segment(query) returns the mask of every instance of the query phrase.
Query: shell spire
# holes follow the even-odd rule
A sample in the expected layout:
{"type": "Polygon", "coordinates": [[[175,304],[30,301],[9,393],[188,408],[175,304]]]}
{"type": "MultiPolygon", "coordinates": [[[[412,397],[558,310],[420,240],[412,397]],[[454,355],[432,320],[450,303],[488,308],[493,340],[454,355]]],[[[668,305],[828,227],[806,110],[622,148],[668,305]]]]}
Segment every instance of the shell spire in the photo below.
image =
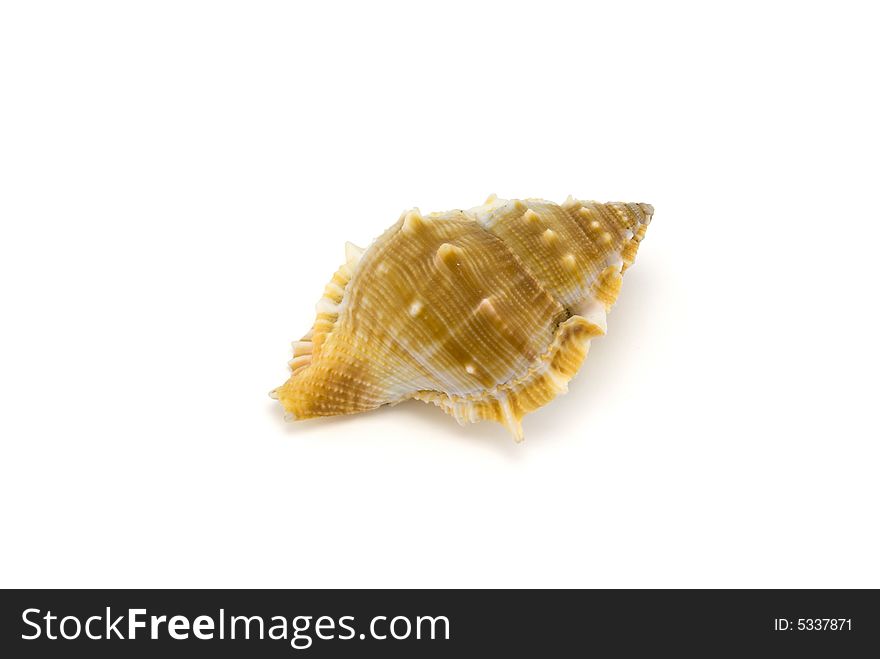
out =
{"type": "Polygon", "coordinates": [[[271,393],[293,419],[356,413],[411,399],[432,403],[463,423],[491,419],[505,426],[518,442],[523,438],[522,417],[564,392],[586,356],[592,339],[606,333],[606,315],[619,294],[623,273],[631,265],[653,215],[653,206],[639,203],[600,203],[569,198],[561,205],[537,199],[507,200],[491,195],[481,207],[423,215],[416,209],[404,212],[396,223],[365,250],[347,243],[345,263],[336,272],[319,300],[314,327],[294,345],[290,379],[271,393]]]}

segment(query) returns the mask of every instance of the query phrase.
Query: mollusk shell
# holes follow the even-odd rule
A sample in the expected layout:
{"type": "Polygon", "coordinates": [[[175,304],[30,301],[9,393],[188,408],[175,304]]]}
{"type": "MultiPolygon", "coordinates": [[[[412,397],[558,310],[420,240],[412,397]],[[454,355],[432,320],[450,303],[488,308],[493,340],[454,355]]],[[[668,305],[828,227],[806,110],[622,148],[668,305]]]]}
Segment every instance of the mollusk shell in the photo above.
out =
{"type": "Polygon", "coordinates": [[[326,286],[312,330],[294,344],[290,380],[269,394],[280,401],[291,419],[357,413],[412,398],[435,404],[461,423],[492,419],[506,426],[517,440],[522,440],[521,418],[563,393],[585,358],[592,339],[606,333],[605,317],[620,291],[622,274],[632,263],[654,211],[650,204],[585,202],[570,198],[561,205],[537,199],[503,200],[492,195],[483,206],[422,216],[417,209],[407,212],[366,250],[346,244],[346,260],[326,286]]]}

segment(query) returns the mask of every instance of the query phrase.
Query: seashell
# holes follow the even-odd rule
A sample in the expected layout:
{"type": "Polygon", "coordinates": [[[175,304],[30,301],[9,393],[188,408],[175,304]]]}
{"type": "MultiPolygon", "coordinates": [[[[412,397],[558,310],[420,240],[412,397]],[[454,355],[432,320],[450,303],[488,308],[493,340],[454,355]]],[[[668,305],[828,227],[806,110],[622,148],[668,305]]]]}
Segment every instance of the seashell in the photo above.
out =
{"type": "Polygon", "coordinates": [[[416,209],[407,212],[366,250],[347,243],[346,260],[325,288],[312,329],[301,340],[293,343],[292,375],[286,383],[272,392],[292,419],[351,414],[410,399],[433,403],[462,423],[491,419],[506,426],[517,441],[523,438],[521,418],[563,393],[586,357],[591,340],[606,333],[606,314],[618,296],[623,273],[633,262],[653,213],[652,205],[637,203],[600,203],[569,198],[561,205],[537,199],[505,200],[491,196],[482,207],[423,215],[416,209]]]}

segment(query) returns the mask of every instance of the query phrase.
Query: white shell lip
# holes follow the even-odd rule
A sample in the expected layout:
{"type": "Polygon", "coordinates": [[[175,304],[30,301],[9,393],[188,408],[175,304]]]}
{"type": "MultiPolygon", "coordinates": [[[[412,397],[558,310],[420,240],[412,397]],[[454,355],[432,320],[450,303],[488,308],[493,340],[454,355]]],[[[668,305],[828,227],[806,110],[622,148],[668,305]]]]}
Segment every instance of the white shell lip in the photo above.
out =
{"type": "Polygon", "coordinates": [[[591,297],[588,297],[578,305],[571,309],[572,314],[583,317],[587,321],[601,330],[603,334],[607,333],[607,311],[605,305],[601,302],[591,297]]]}
{"type": "Polygon", "coordinates": [[[497,211],[511,202],[507,199],[497,198],[494,194],[489,196],[485,203],[481,205],[473,207],[465,211],[469,215],[473,217],[482,225],[486,225],[497,211]]]}
{"type": "Polygon", "coordinates": [[[345,251],[346,263],[350,265],[354,265],[360,260],[366,250],[358,246],[351,242],[346,242],[345,247],[345,251]]]}

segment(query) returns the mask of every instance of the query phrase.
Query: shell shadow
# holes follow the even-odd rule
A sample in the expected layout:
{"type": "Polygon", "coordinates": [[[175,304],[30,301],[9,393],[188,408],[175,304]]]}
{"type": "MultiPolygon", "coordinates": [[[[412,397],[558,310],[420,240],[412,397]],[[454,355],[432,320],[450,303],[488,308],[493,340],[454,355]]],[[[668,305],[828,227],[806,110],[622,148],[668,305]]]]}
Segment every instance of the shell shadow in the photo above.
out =
{"type": "Polygon", "coordinates": [[[425,436],[430,436],[433,443],[452,441],[466,445],[468,449],[491,452],[509,459],[519,459],[523,454],[523,446],[514,442],[505,428],[495,423],[484,422],[463,426],[434,406],[415,400],[410,400],[394,405],[389,405],[370,411],[352,415],[318,418],[292,422],[284,422],[277,402],[269,401],[267,408],[274,421],[281,425],[285,434],[306,438],[311,437],[325,442],[329,439],[327,433],[331,430],[343,432],[348,436],[369,433],[369,428],[362,427],[369,419],[388,414],[393,415],[409,437],[409,441],[418,441],[425,436]]]}
{"type": "Polygon", "coordinates": [[[571,428],[582,432],[592,426],[590,419],[604,414],[602,400],[607,394],[607,388],[618,389],[624,387],[627,374],[638,357],[633,348],[638,342],[645,325],[639,320],[644,318],[655,294],[652,290],[650,273],[642,273],[637,267],[627,273],[620,296],[609,314],[607,335],[592,341],[587,357],[578,373],[569,384],[569,393],[559,396],[544,407],[525,417],[523,424],[527,443],[530,439],[545,442],[563,441],[572,437],[571,428]]]}

